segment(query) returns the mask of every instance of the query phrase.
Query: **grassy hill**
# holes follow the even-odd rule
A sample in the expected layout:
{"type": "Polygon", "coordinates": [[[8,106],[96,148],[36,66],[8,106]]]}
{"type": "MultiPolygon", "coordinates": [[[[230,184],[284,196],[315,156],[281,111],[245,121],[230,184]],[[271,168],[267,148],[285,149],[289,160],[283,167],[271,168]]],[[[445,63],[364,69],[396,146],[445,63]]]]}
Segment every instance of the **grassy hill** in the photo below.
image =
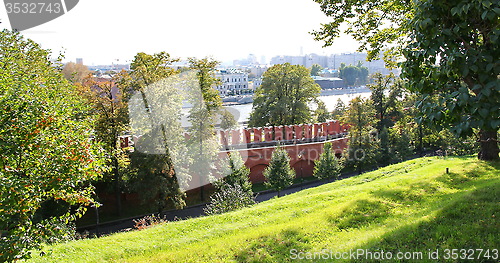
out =
{"type": "MultiPolygon", "coordinates": [[[[483,249],[479,262],[497,262],[494,249],[500,249],[500,163],[490,163],[479,161],[472,157],[457,158],[421,158],[390,166],[358,176],[306,190],[280,198],[276,198],[242,210],[220,215],[167,223],[144,230],[117,234],[97,239],[82,240],[45,247],[46,256],[40,257],[36,251],[32,262],[235,262],[286,262],[298,257],[316,257],[314,262],[321,262],[323,258],[333,258],[343,256],[337,252],[365,252],[355,260],[352,255],[344,254],[349,262],[381,262],[371,258],[366,253],[371,252],[374,259],[382,251],[387,258],[391,252],[394,260],[397,256],[417,258],[422,257],[418,262],[429,262],[429,254],[438,250],[439,262],[452,261],[460,262],[464,251],[457,250],[455,255],[445,249],[478,249],[483,249]],[[444,260],[448,256],[457,256],[458,260],[444,260]],[[485,249],[490,249],[487,257],[485,249]]],[[[479,257],[479,250],[474,250],[474,254],[467,257],[479,257]]]]}

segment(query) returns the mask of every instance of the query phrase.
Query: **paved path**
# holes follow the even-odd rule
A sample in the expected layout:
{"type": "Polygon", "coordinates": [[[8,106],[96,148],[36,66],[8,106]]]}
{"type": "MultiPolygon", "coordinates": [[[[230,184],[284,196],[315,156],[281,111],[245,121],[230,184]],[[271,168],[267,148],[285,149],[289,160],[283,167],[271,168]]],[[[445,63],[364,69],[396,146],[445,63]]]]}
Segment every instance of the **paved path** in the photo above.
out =
{"type": "MultiPolygon", "coordinates": [[[[87,231],[92,236],[94,234],[98,236],[119,232],[132,230],[134,226],[134,221],[145,216],[143,214],[142,216],[134,217],[103,223],[98,226],[90,226],[78,228],[78,232],[83,232],[87,231]]],[[[203,210],[208,203],[191,206],[180,210],[171,210],[167,211],[162,214],[168,221],[182,220],[184,219],[197,217],[206,215],[203,210]]],[[[322,180],[324,181],[312,181],[294,185],[280,192],[281,196],[297,192],[301,190],[310,188],[329,183],[329,181],[322,180]]],[[[259,203],[270,199],[277,195],[277,191],[267,190],[258,193],[255,200],[259,203]]],[[[353,172],[352,174],[343,175],[339,178],[342,179],[355,175],[353,172]]]]}

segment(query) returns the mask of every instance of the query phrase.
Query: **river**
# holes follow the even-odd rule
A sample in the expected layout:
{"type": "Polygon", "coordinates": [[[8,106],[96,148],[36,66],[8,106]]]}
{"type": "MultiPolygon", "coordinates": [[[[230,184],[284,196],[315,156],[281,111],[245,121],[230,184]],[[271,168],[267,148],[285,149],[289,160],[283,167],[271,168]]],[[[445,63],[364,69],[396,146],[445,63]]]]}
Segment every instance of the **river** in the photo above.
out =
{"type": "MultiPolygon", "coordinates": [[[[362,98],[366,98],[370,96],[371,92],[361,92],[359,93],[355,93],[335,95],[321,96],[318,98],[325,103],[328,110],[330,111],[334,110],[335,106],[337,103],[338,99],[341,99],[345,103],[346,107],[352,99],[360,95],[362,98]]],[[[239,114],[238,121],[239,123],[248,121],[249,116],[252,110],[252,104],[235,105],[225,107],[227,108],[231,108],[230,111],[235,117],[239,114]]]]}

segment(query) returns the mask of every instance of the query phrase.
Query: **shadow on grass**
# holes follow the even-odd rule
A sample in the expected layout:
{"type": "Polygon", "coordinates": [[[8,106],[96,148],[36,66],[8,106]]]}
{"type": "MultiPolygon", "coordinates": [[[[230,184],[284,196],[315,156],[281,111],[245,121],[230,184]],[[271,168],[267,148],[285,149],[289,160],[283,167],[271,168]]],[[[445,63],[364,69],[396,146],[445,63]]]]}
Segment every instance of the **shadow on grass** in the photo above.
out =
{"type": "Polygon", "coordinates": [[[386,189],[374,191],[373,194],[396,203],[409,205],[410,204],[417,204],[424,201],[429,197],[435,198],[438,193],[438,185],[428,182],[420,182],[408,186],[408,187],[396,189],[386,189]]]}
{"type": "Polygon", "coordinates": [[[333,216],[328,218],[329,222],[335,226],[340,230],[355,228],[360,228],[383,220],[390,216],[390,206],[387,204],[381,202],[368,200],[359,200],[355,202],[354,201],[353,205],[343,210],[339,216],[333,216]]]}
{"type": "Polygon", "coordinates": [[[263,236],[255,240],[251,240],[251,243],[244,247],[244,249],[239,254],[235,255],[235,260],[238,262],[286,262],[291,260],[290,255],[291,257],[290,250],[295,249],[298,251],[306,251],[310,250],[307,237],[303,234],[295,230],[285,230],[277,234],[264,236],[263,236]]]}
{"type": "MultiPolygon", "coordinates": [[[[444,258],[444,249],[498,249],[500,245],[500,208],[499,204],[500,198],[500,182],[497,178],[495,182],[485,184],[481,187],[463,194],[449,197],[454,198],[452,203],[443,207],[431,218],[426,219],[415,225],[407,225],[384,235],[379,238],[370,241],[365,245],[355,249],[366,249],[372,251],[391,251],[395,256],[397,252],[422,252],[423,260],[395,260],[391,262],[429,262],[429,251],[435,251],[439,249],[440,260],[431,262],[447,262],[444,258]]],[[[498,259],[483,257],[474,261],[481,262],[498,262],[498,259]]],[[[378,260],[370,259],[352,261],[356,262],[381,262],[378,260]]],[[[459,262],[464,261],[459,258],[451,262],[459,262]]],[[[490,256],[494,255],[490,251],[490,256]]]]}

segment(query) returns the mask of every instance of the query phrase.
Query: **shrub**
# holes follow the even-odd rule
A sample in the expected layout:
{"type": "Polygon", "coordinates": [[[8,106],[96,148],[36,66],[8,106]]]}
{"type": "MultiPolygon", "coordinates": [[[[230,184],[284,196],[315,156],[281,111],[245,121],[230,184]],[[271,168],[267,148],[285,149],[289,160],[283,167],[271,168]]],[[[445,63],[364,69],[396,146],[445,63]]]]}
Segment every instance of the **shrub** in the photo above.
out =
{"type": "Polygon", "coordinates": [[[210,197],[211,201],[203,211],[208,215],[219,214],[243,208],[255,204],[253,196],[243,189],[240,185],[236,184],[237,185],[226,185],[221,188],[219,192],[216,193],[210,197]]]}

